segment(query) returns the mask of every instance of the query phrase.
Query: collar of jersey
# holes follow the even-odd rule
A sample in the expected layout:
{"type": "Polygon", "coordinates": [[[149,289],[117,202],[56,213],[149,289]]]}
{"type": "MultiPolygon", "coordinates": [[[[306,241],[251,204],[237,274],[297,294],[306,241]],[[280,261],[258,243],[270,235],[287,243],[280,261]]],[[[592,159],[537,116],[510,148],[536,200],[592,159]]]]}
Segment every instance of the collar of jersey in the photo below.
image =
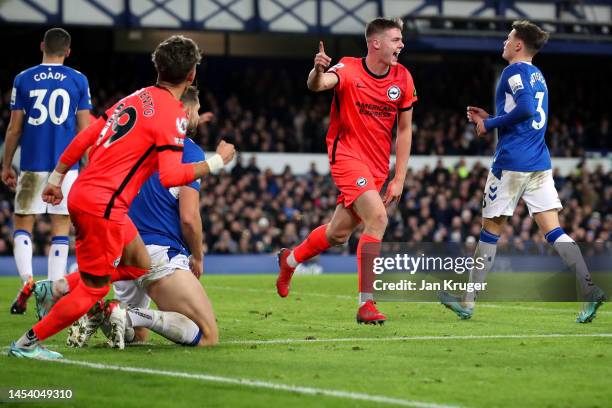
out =
{"type": "Polygon", "coordinates": [[[64,64],[56,63],[42,63],[39,65],[44,66],[61,66],[64,64]]]}
{"type": "Polygon", "coordinates": [[[165,90],[167,92],[174,98],[174,96],[171,91],[167,88],[162,86],[157,83],[153,86],[159,89],[165,90]]]}
{"type": "Polygon", "coordinates": [[[362,61],[362,65],[365,71],[371,76],[376,79],[382,79],[389,75],[391,68],[390,66],[389,68],[385,74],[379,75],[376,74],[371,71],[370,70],[367,66],[365,57],[364,57],[360,60],[362,61]]]}

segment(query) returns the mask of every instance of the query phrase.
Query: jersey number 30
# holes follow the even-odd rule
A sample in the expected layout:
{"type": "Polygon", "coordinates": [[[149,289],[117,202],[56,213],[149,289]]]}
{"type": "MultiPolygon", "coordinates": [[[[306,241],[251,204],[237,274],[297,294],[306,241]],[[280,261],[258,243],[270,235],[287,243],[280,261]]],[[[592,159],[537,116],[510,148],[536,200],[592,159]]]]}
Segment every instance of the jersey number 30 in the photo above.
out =
{"type": "Polygon", "coordinates": [[[57,88],[51,92],[48,102],[48,107],[43,104],[44,99],[48,89],[38,89],[30,90],[29,96],[35,99],[32,109],[39,111],[38,117],[29,116],[27,123],[36,126],[42,125],[49,117],[54,125],[61,125],[68,117],[70,105],[70,96],[66,90],[61,88],[57,88]],[[62,108],[59,116],[57,116],[56,107],[58,98],[62,98],[62,108]]]}
{"type": "Polygon", "coordinates": [[[539,115],[539,119],[537,122],[534,118],[534,120],[532,120],[532,127],[537,130],[542,129],[546,122],[546,114],[544,110],[543,109],[543,102],[545,93],[543,92],[538,92],[534,95],[537,100],[537,106],[536,110],[539,115]]]}

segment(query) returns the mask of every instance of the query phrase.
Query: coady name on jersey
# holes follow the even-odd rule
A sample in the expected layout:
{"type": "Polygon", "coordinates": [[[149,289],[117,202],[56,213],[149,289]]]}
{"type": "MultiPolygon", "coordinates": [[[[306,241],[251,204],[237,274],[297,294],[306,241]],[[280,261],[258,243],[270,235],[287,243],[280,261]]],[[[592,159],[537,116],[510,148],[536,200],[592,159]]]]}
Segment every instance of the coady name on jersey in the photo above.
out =
{"type": "Polygon", "coordinates": [[[42,80],[53,79],[57,80],[62,81],[66,78],[66,75],[56,72],[55,73],[51,71],[52,72],[44,72],[38,73],[33,76],[33,79],[38,82],[42,80]]]}

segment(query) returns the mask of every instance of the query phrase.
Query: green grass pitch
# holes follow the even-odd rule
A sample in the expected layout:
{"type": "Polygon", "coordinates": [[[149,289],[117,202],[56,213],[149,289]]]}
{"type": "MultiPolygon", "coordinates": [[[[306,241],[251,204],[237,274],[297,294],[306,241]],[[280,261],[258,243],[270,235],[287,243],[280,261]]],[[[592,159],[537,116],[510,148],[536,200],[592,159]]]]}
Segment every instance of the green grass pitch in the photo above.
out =
{"type": "Polygon", "coordinates": [[[211,350],[176,346],[153,334],[148,344],[129,347],[122,351],[105,348],[102,336],[97,334],[87,349],[70,349],[65,346],[65,332],[46,341],[49,348],[63,353],[66,359],[81,365],[24,360],[6,357],[6,347],[34,323],[33,302],[25,316],[14,316],[7,313],[18,286],[17,278],[0,278],[0,342],[3,346],[0,362],[0,388],[40,388],[72,389],[75,398],[61,404],[48,402],[21,404],[16,406],[133,407],[191,407],[350,406],[363,407],[400,405],[422,407],[456,406],[471,407],[606,407],[612,402],[612,311],[604,304],[593,324],[581,325],[574,323],[579,304],[569,303],[481,303],[472,320],[462,321],[437,303],[379,303],[379,309],[388,315],[388,322],[383,326],[356,325],[356,277],[351,275],[295,276],[291,295],[281,300],[274,291],[275,275],[247,275],[242,276],[205,276],[202,280],[213,302],[221,334],[221,344],[211,350]],[[100,363],[94,367],[81,364],[100,363]]]}

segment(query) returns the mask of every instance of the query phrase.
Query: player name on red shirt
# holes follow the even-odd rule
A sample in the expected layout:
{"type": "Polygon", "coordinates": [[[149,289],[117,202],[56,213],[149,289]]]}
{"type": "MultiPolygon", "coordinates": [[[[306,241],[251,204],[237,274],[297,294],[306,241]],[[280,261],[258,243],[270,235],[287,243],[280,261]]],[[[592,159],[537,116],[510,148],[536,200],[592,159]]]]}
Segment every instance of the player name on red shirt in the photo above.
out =
{"type": "Polygon", "coordinates": [[[61,162],[69,166],[79,160],[87,148],[91,146],[88,165],[73,185],[69,195],[69,206],[92,215],[119,221],[125,217],[132,201],[142,185],[152,174],[155,170],[159,169],[161,183],[167,187],[186,184],[194,179],[194,165],[181,163],[184,139],[187,128],[187,119],[181,104],[167,89],[154,86],[139,90],[119,101],[106,111],[105,115],[79,134],[69,146],[60,158],[61,162]]]}

